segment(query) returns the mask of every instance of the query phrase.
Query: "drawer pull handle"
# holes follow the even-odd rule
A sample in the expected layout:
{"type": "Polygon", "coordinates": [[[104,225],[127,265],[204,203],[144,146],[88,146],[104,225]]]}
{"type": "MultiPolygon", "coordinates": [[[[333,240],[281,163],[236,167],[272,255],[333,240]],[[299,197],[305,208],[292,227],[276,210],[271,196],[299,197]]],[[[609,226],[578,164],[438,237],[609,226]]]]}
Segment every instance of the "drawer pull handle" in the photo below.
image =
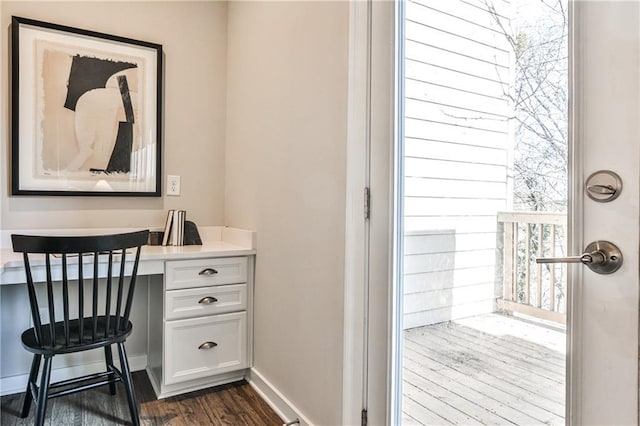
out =
{"type": "Polygon", "coordinates": [[[199,304],[210,304],[214,303],[218,301],[219,300],[214,297],[209,296],[203,298],[198,301],[199,304]]]}
{"type": "Polygon", "coordinates": [[[212,276],[218,274],[218,271],[214,269],[210,268],[206,268],[199,272],[199,275],[204,276],[212,276]]]}
{"type": "Polygon", "coordinates": [[[198,348],[199,349],[210,349],[217,346],[217,343],[210,341],[209,341],[201,344],[198,348]]]}

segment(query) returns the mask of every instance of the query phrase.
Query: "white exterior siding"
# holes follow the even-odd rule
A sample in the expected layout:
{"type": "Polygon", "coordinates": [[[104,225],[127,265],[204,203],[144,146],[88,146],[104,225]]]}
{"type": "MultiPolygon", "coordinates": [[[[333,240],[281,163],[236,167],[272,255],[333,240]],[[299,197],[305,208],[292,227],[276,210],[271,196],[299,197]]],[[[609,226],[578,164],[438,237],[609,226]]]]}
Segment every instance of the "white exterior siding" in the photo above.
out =
{"type": "MultiPolygon", "coordinates": [[[[509,128],[509,102],[507,97],[510,67],[509,46],[494,19],[480,0],[412,0],[406,2],[405,85],[405,191],[404,329],[494,311],[496,263],[496,212],[508,208],[509,128]]],[[[496,0],[496,10],[501,14],[508,15],[509,3],[496,0]]]]}

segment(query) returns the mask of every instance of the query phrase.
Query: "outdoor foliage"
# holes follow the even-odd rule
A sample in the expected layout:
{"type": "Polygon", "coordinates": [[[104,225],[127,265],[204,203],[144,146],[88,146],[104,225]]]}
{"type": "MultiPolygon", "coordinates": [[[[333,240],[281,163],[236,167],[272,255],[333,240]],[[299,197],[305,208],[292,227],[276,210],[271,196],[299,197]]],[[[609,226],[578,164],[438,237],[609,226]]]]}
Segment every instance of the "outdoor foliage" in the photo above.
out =
{"type": "MultiPolygon", "coordinates": [[[[567,204],[568,154],[568,25],[567,0],[516,0],[513,4],[513,13],[509,18],[499,14],[491,1],[487,0],[486,4],[502,34],[510,47],[513,66],[511,80],[505,85],[510,91],[504,95],[509,98],[513,115],[510,119],[513,130],[513,210],[530,211],[566,211],[567,204]]],[[[527,224],[522,227],[516,246],[517,257],[515,299],[520,303],[536,305],[545,309],[564,311],[564,283],[566,279],[564,266],[546,265],[538,270],[535,263],[535,257],[546,254],[552,239],[551,227],[538,224],[527,224]],[[538,290],[537,286],[549,281],[555,290],[552,296],[548,286],[538,290]],[[536,236],[530,239],[526,238],[526,226],[530,235],[536,236]],[[527,289],[528,282],[536,289],[527,289]]],[[[553,237],[556,245],[565,238],[563,228],[552,228],[560,234],[553,237]]],[[[560,243],[555,249],[562,255],[563,249],[560,243]]]]}
{"type": "Polygon", "coordinates": [[[499,15],[490,1],[487,5],[512,50],[514,66],[510,92],[506,94],[511,101],[513,113],[514,149],[513,177],[514,181],[514,206],[515,210],[540,211],[566,211],[567,200],[568,102],[567,62],[568,58],[568,25],[566,0],[527,0],[516,3],[515,12],[510,20],[499,15]]]}

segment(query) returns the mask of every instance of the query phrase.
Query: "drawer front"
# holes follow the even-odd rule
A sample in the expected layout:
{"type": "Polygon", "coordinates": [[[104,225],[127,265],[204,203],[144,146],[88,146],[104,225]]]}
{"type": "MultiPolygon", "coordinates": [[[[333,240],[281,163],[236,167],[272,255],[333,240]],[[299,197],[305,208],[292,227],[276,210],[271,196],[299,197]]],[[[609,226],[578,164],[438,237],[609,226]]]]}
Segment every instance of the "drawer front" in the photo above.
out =
{"type": "Polygon", "coordinates": [[[179,261],[172,261],[166,262],[166,273],[165,278],[166,290],[186,288],[203,287],[220,285],[242,283],[247,281],[247,257],[231,257],[229,258],[222,258],[202,259],[179,261]]]}
{"type": "Polygon", "coordinates": [[[232,312],[246,310],[247,302],[247,284],[233,284],[235,285],[214,286],[210,287],[189,289],[173,290],[165,292],[165,319],[169,320],[187,318],[232,312]]]}
{"type": "Polygon", "coordinates": [[[166,321],[164,352],[164,381],[167,385],[246,368],[247,364],[246,329],[246,312],[242,312],[198,318],[173,321],[166,321]]]}

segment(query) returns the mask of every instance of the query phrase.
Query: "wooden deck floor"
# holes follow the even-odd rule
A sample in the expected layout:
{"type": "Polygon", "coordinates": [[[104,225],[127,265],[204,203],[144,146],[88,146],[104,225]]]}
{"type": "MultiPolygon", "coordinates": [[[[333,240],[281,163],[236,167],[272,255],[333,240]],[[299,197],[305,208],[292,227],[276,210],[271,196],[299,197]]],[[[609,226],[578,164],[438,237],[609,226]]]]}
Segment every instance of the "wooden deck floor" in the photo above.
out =
{"type": "Polygon", "coordinates": [[[527,321],[499,314],[490,314],[481,316],[405,331],[403,354],[403,425],[462,424],[521,425],[564,424],[565,374],[565,332],[560,329],[540,326],[527,321]]]}

